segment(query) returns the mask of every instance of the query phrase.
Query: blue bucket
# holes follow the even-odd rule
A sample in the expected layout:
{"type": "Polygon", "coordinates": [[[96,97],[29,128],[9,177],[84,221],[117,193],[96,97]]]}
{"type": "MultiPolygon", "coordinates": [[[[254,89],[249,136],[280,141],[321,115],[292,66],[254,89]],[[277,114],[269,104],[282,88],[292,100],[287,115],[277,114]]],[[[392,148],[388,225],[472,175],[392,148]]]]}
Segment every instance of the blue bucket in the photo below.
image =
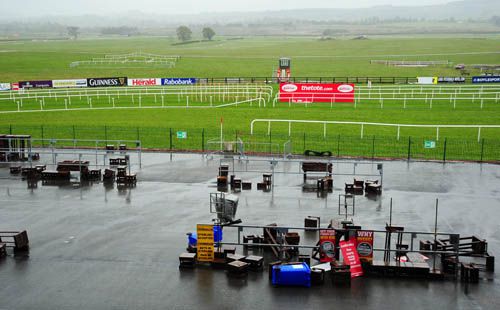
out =
{"type": "Polygon", "coordinates": [[[223,238],[222,226],[215,226],[214,224],[213,228],[214,238],[214,242],[221,242],[223,238]]]}

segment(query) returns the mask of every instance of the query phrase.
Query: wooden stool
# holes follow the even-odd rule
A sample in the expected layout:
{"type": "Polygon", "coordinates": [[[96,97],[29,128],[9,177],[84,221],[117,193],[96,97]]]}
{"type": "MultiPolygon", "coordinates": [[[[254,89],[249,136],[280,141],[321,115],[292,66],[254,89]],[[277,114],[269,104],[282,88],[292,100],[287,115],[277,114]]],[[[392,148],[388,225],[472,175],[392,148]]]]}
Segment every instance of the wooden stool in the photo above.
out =
{"type": "Polygon", "coordinates": [[[223,250],[227,257],[228,254],[237,254],[235,253],[236,251],[236,247],[224,247],[223,250]]]}
{"type": "Polygon", "coordinates": [[[186,268],[192,268],[195,266],[196,260],[196,253],[183,253],[179,256],[179,260],[180,264],[179,267],[186,268]]]}
{"type": "Polygon", "coordinates": [[[243,259],[243,261],[250,264],[249,269],[254,271],[263,269],[263,261],[264,261],[263,257],[259,256],[251,255],[243,259]]]}
{"type": "Polygon", "coordinates": [[[226,257],[228,262],[241,261],[245,258],[245,256],[238,254],[227,254],[226,257]]]}
{"type": "Polygon", "coordinates": [[[227,263],[226,267],[228,271],[229,274],[240,276],[243,276],[248,274],[249,264],[245,262],[241,261],[232,261],[234,262],[227,263]]]}

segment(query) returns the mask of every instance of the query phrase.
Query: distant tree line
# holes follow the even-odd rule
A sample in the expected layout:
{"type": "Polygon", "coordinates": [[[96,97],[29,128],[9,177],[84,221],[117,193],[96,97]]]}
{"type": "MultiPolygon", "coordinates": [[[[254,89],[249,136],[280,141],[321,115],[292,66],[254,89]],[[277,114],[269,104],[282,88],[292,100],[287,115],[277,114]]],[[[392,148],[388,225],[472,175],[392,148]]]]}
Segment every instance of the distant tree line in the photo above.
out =
{"type": "MultiPolygon", "coordinates": [[[[190,28],[186,26],[182,25],[184,26],[180,26],[176,29],[176,33],[179,40],[184,42],[189,41],[191,40],[192,32],[190,28]]],[[[205,40],[212,40],[216,33],[213,29],[209,27],[205,27],[202,31],[202,35],[205,40]]]]}

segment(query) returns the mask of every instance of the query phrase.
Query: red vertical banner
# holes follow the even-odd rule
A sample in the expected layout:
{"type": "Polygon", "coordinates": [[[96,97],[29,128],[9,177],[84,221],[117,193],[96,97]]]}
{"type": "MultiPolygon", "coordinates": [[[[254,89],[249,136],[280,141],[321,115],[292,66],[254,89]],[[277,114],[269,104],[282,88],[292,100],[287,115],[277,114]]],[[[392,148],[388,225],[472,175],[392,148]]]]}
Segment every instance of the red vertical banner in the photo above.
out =
{"type": "Polygon", "coordinates": [[[363,270],[359,258],[358,254],[356,250],[355,242],[351,240],[351,241],[340,241],[340,247],[344,262],[346,264],[350,266],[351,278],[359,277],[363,275],[363,270]]]}
{"type": "Polygon", "coordinates": [[[336,238],[335,231],[334,229],[325,229],[320,231],[320,262],[324,263],[329,262],[331,262],[335,260],[335,242],[336,238]]]}
{"type": "Polygon", "coordinates": [[[357,252],[359,256],[361,262],[372,263],[373,261],[373,255],[374,235],[374,231],[358,230],[356,235],[357,247],[357,252]]]}

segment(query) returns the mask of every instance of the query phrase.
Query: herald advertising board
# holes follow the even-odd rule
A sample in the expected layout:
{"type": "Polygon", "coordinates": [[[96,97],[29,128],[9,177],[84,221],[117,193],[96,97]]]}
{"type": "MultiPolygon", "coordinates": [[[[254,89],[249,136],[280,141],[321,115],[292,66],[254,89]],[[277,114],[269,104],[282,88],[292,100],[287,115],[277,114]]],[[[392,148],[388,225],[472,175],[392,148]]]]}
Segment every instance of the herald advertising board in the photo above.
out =
{"type": "Polygon", "coordinates": [[[335,260],[335,245],[336,237],[335,230],[333,229],[326,229],[324,230],[320,230],[320,248],[319,246],[320,254],[320,262],[324,263],[329,262],[331,262],[335,260]]]}
{"type": "Polygon", "coordinates": [[[111,87],[126,86],[127,84],[127,78],[125,77],[111,77],[109,78],[87,78],[87,86],[90,87],[111,87]]]}
{"type": "Polygon", "coordinates": [[[66,80],[52,80],[53,88],[72,88],[83,87],[87,87],[87,80],[85,79],[70,79],[66,80]]]}
{"type": "Polygon", "coordinates": [[[11,84],[9,83],[0,83],[0,91],[6,91],[11,89],[11,84]]]}
{"type": "Polygon", "coordinates": [[[306,103],[317,102],[342,102],[353,103],[354,99],[355,89],[354,84],[332,84],[310,83],[280,83],[280,102],[306,103]]]}
{"type": "Polygon", "coordinates": [[[194,78],[162,78],[161,81],[161,85],[166,86],[186,85],[193,85],[197,83],[197,80],[194,78]]]}
{"type": "Polygon", "coordinates": [[[20,83],[12,83],[11,85],[11,89],[17,91],[20,89],[19,84],[20,83]]]}
{"type": "Polygon", "coordinates": [[[19,87],[22,88],[50,88],[53,86],[52,81],[53,80],[37,80],[35,81],[20,81],[19,83],[19,87]]]}
{"type": "Polygon", "coordinates": [[[350,266],[351,278],[359,277],[363,275],[363,271],[360,260],[358,254],[356,250],[355,242],[351,240],[349,241],[341,241],[339,245],[341,250],[343,259],[344,259],[344,263],[350,266]]]}
{"type": "Polygon", "coordinates": [[[127,86],[161,86],[162,84],[162,79],[160,78],[128,78],[127,84],[129,85],[127,86]]]}
{"type": "Polygon", "coordinates": [[[474,76],[476,77],[472,77],[472,83],[500,83],[500,76],[474,76]]]}
{"type": "Polygon", "coordinates": [[[374,235],[374,231],[358,230],[356,233],[356,238],[357,244],[356,248],[360,261],[370,263],[372,263],[373,259],[373,253],[374,235]]]}

